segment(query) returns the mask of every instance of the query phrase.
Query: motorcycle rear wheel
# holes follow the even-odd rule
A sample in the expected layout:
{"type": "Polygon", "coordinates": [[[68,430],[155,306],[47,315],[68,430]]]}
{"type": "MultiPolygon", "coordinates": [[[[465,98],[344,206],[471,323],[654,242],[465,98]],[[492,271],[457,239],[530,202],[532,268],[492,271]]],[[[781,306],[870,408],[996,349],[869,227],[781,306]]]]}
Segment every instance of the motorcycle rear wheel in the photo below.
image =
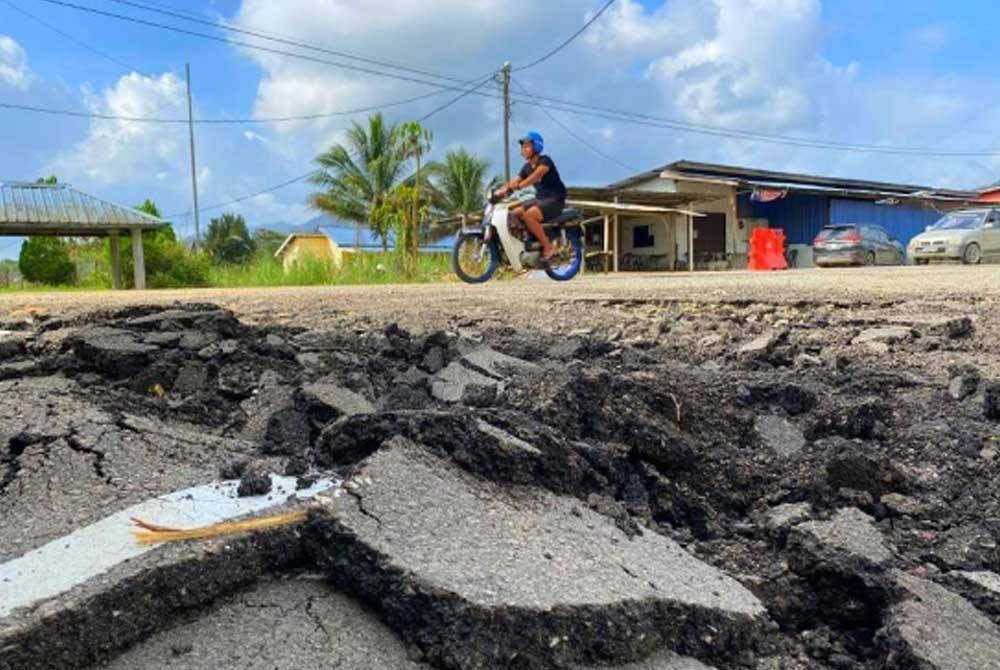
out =
{"type": "Polygon", "coordinates": [[[553,241],[557,247],[557,251],[553,261],[546,265],[544,270],[549,277],[556,281],[568,281],[577,275],[583,264],[583,248],[580,231],[573,229],[565,231],[565,239],[561,236],[553,241]]]}

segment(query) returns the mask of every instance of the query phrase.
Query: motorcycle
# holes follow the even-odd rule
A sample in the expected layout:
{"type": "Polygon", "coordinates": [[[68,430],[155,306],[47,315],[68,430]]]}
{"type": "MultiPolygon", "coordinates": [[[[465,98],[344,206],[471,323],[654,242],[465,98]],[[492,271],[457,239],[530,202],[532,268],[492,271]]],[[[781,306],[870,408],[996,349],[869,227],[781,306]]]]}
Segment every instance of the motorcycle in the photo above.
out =
{"type": "Polygon", "coordinates": [[[452,254],[452,267],[457,276],[466,283],[474,284],[486,282],[502,267],[511,269],[516,275],[528,270],[542,269],[554,281],[567,281],[577,275],[583,264],[583,215],[578,209],[566,208],[561,215],[552,221],[542,223],[547,235],[556,247],[556,254],[548,261],[541,260],[541,245],[510,210],[534,196],[523,191],[501,200],[493,191],[488,191],[486,205],[480,226],[463,229],[457,237],[452,254]]]}

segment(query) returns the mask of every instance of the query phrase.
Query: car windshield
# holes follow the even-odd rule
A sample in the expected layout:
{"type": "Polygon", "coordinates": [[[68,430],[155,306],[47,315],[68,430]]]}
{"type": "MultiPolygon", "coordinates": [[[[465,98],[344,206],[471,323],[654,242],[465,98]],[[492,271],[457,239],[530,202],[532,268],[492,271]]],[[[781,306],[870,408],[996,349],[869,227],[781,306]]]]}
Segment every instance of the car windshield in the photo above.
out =
{"type": "Polygon", "coordinates": [[[931,227],[934,230],[965,230],[978,228],[982,222],[985,215],[983,212],[957,212],[946,215],[931,227]]]}
{"type": "Polygon", "coordinates": [[[838,240],[850,235],[858,235],[859,231],[854,226],[844,226],[846,227],[825,228],[820,231],[818,238],[822,240],[838,240]]]}

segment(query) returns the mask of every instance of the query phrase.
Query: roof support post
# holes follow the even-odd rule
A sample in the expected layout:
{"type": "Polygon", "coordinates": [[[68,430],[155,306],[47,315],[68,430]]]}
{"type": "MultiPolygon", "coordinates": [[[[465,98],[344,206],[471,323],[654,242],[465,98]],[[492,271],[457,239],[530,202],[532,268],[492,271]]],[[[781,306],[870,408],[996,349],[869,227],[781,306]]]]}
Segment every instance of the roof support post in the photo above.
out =
{"type": "MultiPolygon", "coordinates": [[[[619,273],[620,241],[620,226],[619,215],[616,209],[613,217],[614,239],[614,246],[613,269],[615,273],[619,273]]],[[[619,201],[619,198],[616,194],[614,201],[616,205],[619,201]]]]}
{"type": "Polygon", "coordinates": [[[110,254],[111,270],[112,288],[118,290],[122,288],[122,268],[120,252],[120,240],[117,230],[109,238],[110,254]]]}
{"type": "Polygon", "coordinates": [[[146,275],[142,237],[142,230],[134,227],[131,231],[132,249],[134,268],[134,287],[138,290],[144,290],[146,287],[146,275]]]}
{"type": "Polygon", "coordinates": [[[611,234],[610,221],[610,215],[606,214],[604,215],[603,248],[604,253],[603,258],[604,273],[607,274],[609,269],[610,243],[611,234]]]}
{"type": "Polygon", "coordinates": [[[688,252],[688,270],[694,272],[694,237],[693,216],[689,214],[687,216],[687,230],[688,252]]]}

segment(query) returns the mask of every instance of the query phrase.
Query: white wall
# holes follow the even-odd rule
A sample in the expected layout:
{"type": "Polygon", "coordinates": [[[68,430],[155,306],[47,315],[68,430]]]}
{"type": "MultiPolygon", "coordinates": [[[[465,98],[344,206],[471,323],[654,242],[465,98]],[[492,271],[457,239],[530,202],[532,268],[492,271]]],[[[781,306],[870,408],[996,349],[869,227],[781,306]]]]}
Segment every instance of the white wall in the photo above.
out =
{"type": "Polygon", "coordinates": [[[669,253],[670,249],[669,228],[661,217],[620,217],[620,238],[622,254],[629,253],[637,255],[659,255],[669,253]],[[651,234],[654,238],[654,246],[637,248],[633,247],[633,231],[635,227],[649,226],[651,234]]]}

